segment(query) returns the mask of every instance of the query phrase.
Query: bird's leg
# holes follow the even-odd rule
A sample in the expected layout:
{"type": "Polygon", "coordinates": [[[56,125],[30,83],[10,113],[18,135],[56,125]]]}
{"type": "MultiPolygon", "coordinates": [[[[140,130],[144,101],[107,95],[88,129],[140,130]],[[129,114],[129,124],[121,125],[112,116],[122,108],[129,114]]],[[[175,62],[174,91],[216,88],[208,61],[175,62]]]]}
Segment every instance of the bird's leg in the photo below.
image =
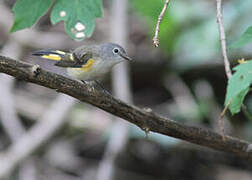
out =
{"type": "Polygon", "coordinates": [[[83,84],[87,84],[85,80],[80,80],[83,84]]]}
{"type": "Polygon", "coordinates": [[[90,90],[91,89],[93,92],[94,90],[94,84],[92,82],[83,80],[80,80],[83,84],[91,86],[90,90]]]}
{"type": "Polygon", "coordinates": [[[93,82],[95,82],[96,85],[99,86],[100,89],[103,90],[104,93],[111,95],[111,93],[105,89],[101,83],[97,80],[91,81],[90,83],[90,81],[81,80],[82,83],[87,85],[88,83],[90,85],[91,84],[92,88],[93,91],[94,89],[94,83],[92,83],[93,82]]]}
{"type": "Polygon", "coordinates": [[[101,83],[97,80],[94,80],[94,81],[104,92],[105,93],[109,94],[110,96],[111,94],[111,93],[105,89],[101,83]]]}

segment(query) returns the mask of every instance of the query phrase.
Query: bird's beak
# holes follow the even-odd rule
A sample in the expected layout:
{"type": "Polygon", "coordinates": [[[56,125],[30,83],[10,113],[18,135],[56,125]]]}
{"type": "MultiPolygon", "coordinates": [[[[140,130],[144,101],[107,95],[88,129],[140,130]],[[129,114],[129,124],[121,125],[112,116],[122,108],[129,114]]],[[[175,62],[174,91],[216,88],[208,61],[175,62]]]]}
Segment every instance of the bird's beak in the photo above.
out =
{"type": "Polygon", "coordinates": [[[125,54],[124,53],[120,53],[119,55],[126,60],[131,61],[132,61],[132,58],[131,58],[125,54]]]}

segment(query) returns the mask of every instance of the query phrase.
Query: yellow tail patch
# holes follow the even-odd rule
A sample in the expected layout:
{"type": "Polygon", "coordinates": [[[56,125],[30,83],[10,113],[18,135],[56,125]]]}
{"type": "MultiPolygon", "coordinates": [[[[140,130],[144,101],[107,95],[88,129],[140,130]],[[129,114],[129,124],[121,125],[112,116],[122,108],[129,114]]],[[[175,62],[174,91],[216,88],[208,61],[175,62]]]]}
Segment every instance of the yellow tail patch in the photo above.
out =
{"type": "Polygon", "coordinates": [[[59,61],[61,60],[61,57],[59,55],[53,54],[50,54],[41,56],[43,58],[52,60],[59,61]]]}

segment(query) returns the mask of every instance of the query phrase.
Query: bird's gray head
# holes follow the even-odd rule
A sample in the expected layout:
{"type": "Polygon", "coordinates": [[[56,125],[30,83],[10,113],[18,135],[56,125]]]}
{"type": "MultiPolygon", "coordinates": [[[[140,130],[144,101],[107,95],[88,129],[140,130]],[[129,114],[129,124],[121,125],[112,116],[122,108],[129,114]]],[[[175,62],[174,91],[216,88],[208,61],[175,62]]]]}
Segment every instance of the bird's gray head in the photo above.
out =
{"type": "Polygon", "coordinates": [[[125,51],[120,45],[113,43],[104,43],[106,44],[102,44],[100,50],[100,55],[102,58],[103,59],[110,60],[118,63],[123,61],[125,60],[129,60],[127,61],[133,60],[128,56],[127,55],[125,51]]]}

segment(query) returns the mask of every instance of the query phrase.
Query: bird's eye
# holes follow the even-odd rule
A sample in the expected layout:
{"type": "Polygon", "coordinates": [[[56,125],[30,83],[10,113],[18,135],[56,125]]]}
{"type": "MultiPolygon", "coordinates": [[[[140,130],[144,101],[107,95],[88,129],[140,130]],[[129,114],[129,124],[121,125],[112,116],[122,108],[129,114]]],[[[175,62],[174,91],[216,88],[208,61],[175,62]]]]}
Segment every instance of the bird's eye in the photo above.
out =
{"type": "Polygon", "coordinates": [[[113,51],[116,55],[119,51],[119,49],[118,48],[114,48],[113,51]]]}

